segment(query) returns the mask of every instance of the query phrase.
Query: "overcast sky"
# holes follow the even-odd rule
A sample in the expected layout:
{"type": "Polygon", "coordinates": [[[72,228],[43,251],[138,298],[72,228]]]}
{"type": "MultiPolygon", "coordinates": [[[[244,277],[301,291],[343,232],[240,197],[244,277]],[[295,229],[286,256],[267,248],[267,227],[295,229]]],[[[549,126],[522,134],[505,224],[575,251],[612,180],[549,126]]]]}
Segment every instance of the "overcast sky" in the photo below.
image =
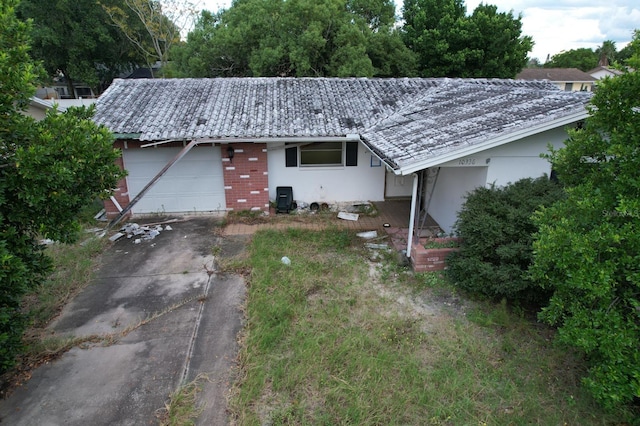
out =
{"type": "MultiPolygon", "coordinates": [[[[531,56],[545,62],[547,55],[554,55],[562,51],[584,47],[594,49],[602,44],[603,40],[614,40],[618,50],[625,46],[631,39],[634,28],[640,28],[640,0],[485,0],[484,3],[496,5],[501,13],[513,10],[514,15],[522,14],[523,34],[532,36],[535,43],[531,56]]],[[[228,7],[232,0],[194,0],[201,8],[216,11],[221,7],[228,7]]],[[[467,13],[471,13],[482,0],[466,0],[467,13]]],[[[402,0],[396,0],[397,5],[402,0]]]]}

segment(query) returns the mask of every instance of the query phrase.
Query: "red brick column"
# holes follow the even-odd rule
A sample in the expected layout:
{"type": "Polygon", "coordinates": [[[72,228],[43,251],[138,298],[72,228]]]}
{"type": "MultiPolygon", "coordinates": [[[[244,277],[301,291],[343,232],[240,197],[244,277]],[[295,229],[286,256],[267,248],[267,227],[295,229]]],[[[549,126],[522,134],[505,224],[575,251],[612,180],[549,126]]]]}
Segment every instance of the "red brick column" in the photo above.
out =
{"type": "MultiPolygon", "coordinates": [[[[127,183],[125,178],[122,178],[118,183],[118,187],[114,190],[113,196],[118,203],[123,208],[129,204],[130,199],[129,198],[127,183]]],[[[107,218],[115,218],[120,212],[116,205],[109,199],[104,201],[107,218]]],[[[124,143],[121,139],[114,142],[114,148],[122,150],[124,147],[124,143]]],[[[124,170],[124,164],[122,154],[115,162],[119,167],[120,169],[124,170]]]]}
{"type": "Polygon", "coordinates": [[[269,211],[269,200],[267,154],[266,143],[234,143],[221,146],[222,161],[227,210],[252,210],[269,211]],[[228,159],[228,149],[230,145],[234,151],[233,159],[228,159]]]}

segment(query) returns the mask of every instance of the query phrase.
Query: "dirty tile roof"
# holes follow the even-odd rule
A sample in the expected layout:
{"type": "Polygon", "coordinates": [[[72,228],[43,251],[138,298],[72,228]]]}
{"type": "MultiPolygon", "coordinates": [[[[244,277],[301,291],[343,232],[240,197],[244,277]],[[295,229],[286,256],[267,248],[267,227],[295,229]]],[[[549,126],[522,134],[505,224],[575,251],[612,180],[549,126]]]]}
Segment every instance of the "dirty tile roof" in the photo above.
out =
{"type": "Polygon", "coordinates": [[[423,91],[438,84],[435,80],[420,79],[254,78],[218,78],[214,79],[175,79],[115,80],[108,90],[99,98],[95,121],[106,126],[115,133],[140,134],[140,140],[208,138],[264,138],[338,136],[353,133],[359,133],[410,102],[423,91]]]}
{"type": "Polygon", "coordinates": [[[395,169],[422,161],[430,156],[437,155],[559,119],[579,113],[586,115],[585,107],[590,97],[586,92],[564,92],[551,83],[542,81],[483,79],[436,79],[402,78],[398,79],[336,78],[221,78],[217,79],[166,79],[116,80],[98,100],[95,121],[106,126],[114,133],[132,135],[143,141],[208,138],[217,139],[231,139],[325,137],[359,134],[369,148],[395,169]]]}
{"type": "Polygon", "coordinates": [[[577,115],[586,115],[585,107],[591,96],[589,92],[565,92],[552,85],[511,80],[445,80],[437,87],[426,92],[411,104],[367,130],[361,135],[371,148],[393,168],[404,168],[441,155],[515,134],[521,135],[528,129],[548,125],[560,119],[577,115]]]}

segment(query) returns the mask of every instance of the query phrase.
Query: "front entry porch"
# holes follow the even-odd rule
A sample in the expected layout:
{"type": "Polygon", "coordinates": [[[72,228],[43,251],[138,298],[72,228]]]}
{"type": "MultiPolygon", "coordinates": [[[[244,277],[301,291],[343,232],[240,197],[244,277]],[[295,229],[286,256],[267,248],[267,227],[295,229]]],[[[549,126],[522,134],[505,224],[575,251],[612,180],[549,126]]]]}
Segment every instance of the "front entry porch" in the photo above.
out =
{"type": "MultiPolygon", "coordinates": [[[[446,269],[446,257],[457,248],[449,246],[455,244],[458,240],[447,238],[439,238],[443,233],[441,228],[429,214],[416,227],[416,235],[412,240],[410,263],[415,272],[422,272],[446,269]],[[428,247],[432,244],[436,247],[428,247]]],[[[406,254],[409,238],[409,225],[411,205],[411,200],[389,200],[382,202],[374,203],[378,212],[378,217],[383,225],[389,224],[383,228],[389,237],[390,245],[396,250],[406,254]]]]}

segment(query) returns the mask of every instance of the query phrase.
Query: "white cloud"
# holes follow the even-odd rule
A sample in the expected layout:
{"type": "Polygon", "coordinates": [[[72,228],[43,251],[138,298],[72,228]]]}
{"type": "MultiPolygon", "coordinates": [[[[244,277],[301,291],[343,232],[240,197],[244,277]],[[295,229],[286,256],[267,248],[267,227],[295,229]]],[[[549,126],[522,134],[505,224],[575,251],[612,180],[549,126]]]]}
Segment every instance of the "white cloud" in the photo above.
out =
{"type": "Polygon", "coordinates": [[[531,56],[544,61],[548,54],[552,56],[563,51],[580,48],[596,48],[606,40],[614,40],[619,50],[631,40],[634,28],[640,28],[640,5],[637,0],[609,0],[605,3],[601,0],[467,0],[466,5],[469,14],[482,2],[496,5],[501,12],[513,11],[514,15],[522,14],[523,34],[532,36],[535,43],[531,56]]]}

